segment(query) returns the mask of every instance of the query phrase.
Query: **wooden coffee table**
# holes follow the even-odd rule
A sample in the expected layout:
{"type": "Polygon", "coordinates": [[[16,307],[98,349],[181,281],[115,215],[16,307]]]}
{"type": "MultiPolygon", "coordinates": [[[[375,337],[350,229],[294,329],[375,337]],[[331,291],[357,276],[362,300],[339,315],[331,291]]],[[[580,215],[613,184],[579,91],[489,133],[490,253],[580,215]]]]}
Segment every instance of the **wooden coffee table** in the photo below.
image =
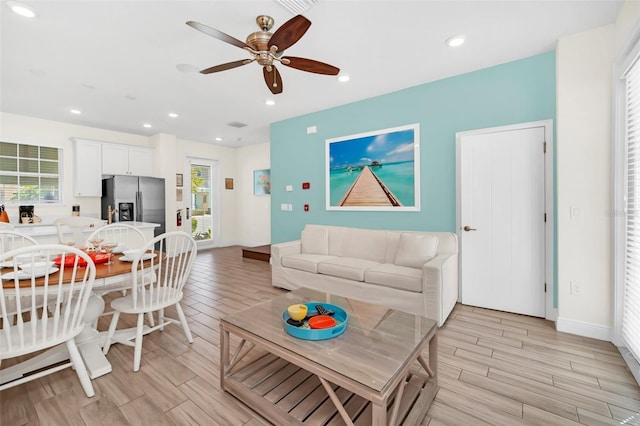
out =
{"type": "Polygon", "coordinates": [[[386,308],[307,289],[299,289],[221,319],[221,388],[235,396],[266,419],[277,425],[322,424],[337,425],[371,425],[420,424],[437,392],[437,326],[435,321],[386,308]],[[327,340],[312,341],[295,338],[284,331],[281,315],[289,305],[315,301],[341,306],[349,315],[346,331],[340,336],[327,340]]]}

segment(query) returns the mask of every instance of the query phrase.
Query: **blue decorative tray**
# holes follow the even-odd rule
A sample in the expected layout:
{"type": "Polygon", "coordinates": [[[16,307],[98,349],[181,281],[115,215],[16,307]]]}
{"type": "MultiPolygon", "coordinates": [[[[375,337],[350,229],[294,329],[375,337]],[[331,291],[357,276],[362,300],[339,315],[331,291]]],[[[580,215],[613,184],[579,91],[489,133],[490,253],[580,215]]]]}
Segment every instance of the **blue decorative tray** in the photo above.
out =
{"type": "Polygon", "coordinates": [[[346,328],[348,319],[348,315],[344,309],[338,306],[331,304],[319,302],[302,303],[307,306],[308,310],[307,318],[303,322],[303,326],[295,326],[286,322],[290,317],[286,308],[282,314],[282,320],[285,331],[289,334],[297,338],[308,340],[324,340],[336,337],[342,334],[346,328]],[[322,305],[327,311],[334,310],[332,317],[336,320],[337,324],[333,327],[321,329],[311,329],[308,324],[308,318],[317,314],[316,305],[322,305]]]}

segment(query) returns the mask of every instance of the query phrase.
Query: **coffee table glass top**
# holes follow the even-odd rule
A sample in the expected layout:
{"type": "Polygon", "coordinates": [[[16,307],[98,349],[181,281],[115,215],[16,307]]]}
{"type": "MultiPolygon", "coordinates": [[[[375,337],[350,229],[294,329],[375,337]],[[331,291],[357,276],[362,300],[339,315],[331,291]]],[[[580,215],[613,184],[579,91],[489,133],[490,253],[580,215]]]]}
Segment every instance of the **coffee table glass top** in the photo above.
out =
{"type": "Polygon", "coordinates": [[[222,318],[222,321],[233,325],[307,359],[330,369],[377,391],[381,391],[384,387],[406,364],[412,360],[430,332],[436,327],[436,322],[422,317],[387,308],[308,289],[298,289],[291,292],[222,318]],[[342,307],[349,315],[346,332],[332,339],[315,341],[299,339],[290,335],[283,329],[282,314],[290,304],[317,302],[329,303],[342,307]]]}

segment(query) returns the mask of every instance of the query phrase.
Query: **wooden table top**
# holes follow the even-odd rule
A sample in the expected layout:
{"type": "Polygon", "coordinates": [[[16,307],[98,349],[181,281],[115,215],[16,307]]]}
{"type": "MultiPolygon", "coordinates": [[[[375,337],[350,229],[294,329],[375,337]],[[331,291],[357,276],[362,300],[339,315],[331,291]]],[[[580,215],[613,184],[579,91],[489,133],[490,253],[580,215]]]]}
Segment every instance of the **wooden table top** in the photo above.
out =
{"type": "MultiPolygon", "coordinates": [[[[101,263],[96,264],[96,273],[95,280],[104,279],[120,275],[131,273],[132,269],[132,262],[120,260],[123,254],[113,254],[111,260],[111,264],[101,263]]],[[[73,268],[68,266],[64,268],[63,283],[71,281],[71,276],[73,268]]],[[[15,288],[15,281],[12,279],[2,279],[3,288],[15,288]]],[[[59,282],[59,271],[49,275],[49,283],[51,284],[59,282]]],[[[19,280],[19,287],[27,287],[31,285],[30,279],[19,280]]],[[[45,277],[40,277],[35,280],[36,286],[44,285],[45,281],[45,277]]],[[[7,273],[13,272],[13,268],[1,268],[0,275],[7,273]]],[[[146,268],[151,263],[151,259],[144,262],[146,268]]],[[[84,267],[79,267],[79,271],[84,271],[84,267]]],[[[158,252],[153,252],[157,254],[158,252]]]]}

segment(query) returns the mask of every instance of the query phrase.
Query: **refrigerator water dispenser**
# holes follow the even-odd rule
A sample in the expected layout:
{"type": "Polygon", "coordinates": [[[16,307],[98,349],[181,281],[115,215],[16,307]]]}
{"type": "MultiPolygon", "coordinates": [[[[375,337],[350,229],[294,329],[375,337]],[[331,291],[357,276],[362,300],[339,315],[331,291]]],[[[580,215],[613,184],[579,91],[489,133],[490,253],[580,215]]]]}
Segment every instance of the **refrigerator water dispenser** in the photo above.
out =
{"type": "Polygon", "coordinates": [[[133,221],[134,219],[134,203],[119,203],[118,207],[119,215],[119,221],[122,222],[129,221],[133,221]]]}

